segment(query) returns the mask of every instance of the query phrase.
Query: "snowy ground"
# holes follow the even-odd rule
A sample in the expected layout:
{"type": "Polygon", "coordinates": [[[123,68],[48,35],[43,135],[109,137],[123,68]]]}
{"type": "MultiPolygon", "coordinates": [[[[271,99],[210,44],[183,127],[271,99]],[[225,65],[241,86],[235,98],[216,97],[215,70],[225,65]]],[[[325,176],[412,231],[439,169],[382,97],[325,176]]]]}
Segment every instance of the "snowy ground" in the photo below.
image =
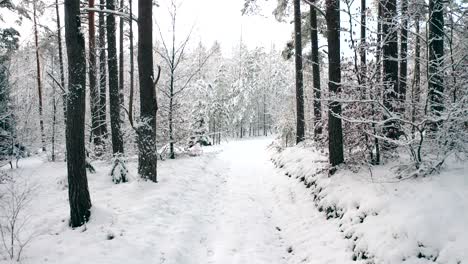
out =
{"type": "Polygon", "coordinates": [[[354,251],[353,258],[362,263],[405,264],[437,263],[454,264],[468,263],[468,163],[451,161],[439,174],[423,178],[407,178],[399,180],[394,177],[393,168],[398,165],[398,161],[372,168],[372,175],[367,167],[356,173],[343,169],[329,178],[327,173],[320,173],[326,164],[327,157],[311,148],[298,147],[287,148],[280,152],[273,151],[273,159],[276,165],[294,181],[300,180],[304,183],[303,188],[308,190],[313,197],[318,209],[340,228],[343,237],[352,243],[350,248],[354,251]]]}
{"type": "MultiPolygon", "coordinates": [[[[22,258],[24,263],[126,263],[130,264],[141,263],[193,264],[218,263],[278,264],[289,263],[331,263],[344,264],[352,262],[352,253],[349,240],[344,239],[335,220],[327,221],[324,215],[316,210],[310,191],[301,184],[287,177],[272,165],[266,148],[272,138],[228,142],[220,148],[207,148],[203,156],[159,162],[159,183],[141,182],[134,178],[130,183],[114,185],[108,173],[110,169],[108,163],[96,163],[97,173],[88,175],[90,191],[93,205],[92,218],[86,226],[72,231],[67,225],[68,209],[67,192],[64,182],[66,172],[64,163],[48,163],[35,158],[20,161],[21,169],[14,171],[17,178],[26,179],[29,185],[35,186],[33,199],[27,213],[31,217],[26,230],[38,234],[25,250],[22,258]]],[[[135,176],[136,164],[130,163],[130,170],[135,176]]]]}

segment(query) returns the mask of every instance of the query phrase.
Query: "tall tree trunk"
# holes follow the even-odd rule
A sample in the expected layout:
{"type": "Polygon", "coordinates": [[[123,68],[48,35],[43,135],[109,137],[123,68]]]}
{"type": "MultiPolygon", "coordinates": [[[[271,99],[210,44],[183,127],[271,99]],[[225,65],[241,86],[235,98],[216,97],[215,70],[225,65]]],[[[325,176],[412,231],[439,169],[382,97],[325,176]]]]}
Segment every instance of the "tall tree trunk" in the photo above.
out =
{"type": "Polygon", "coordinates": [[[302,53],[301,23],[300,0],[294,0],[294,14],[295,54],[295,62],[296,96],[296,143],[303,141],[305,136],[305,124],[304,107],[303,76],[302,53]]]}
{"type": "MultiPolygon", "coordinates": [[[[116,30],[115,15],[109,15],[106,20],[107,24],[107,35],[108,53],[108,57],[109,87],[110,111],[111,122],[112,146],[114,154],[124,153],[122,133],[121,134],[120,101],[120,92],[118,80],[118,68],[116,44],[116,30]]],[[[107,0],[106,6],[108,10],[116,10],[115,0],[107,0]]]]}
{"type": "MultiPolygon", "coordinates": [[[[377,37],[376,58],[376,84],[380,84],[382,80],[382,33],[383,13],[383,7],[382,0],[378,0],[378,9],[377,30],[377,37]]],[[[379,93],[380,95],[380,90],[379,93]]]]}
{"type": "Polygon", "coordinates": [[[314,136],[316,140],[322,133],[322,128],[321,115],[322,108],[320,99],[321,99],[320,69],[318,40],[317,19],[317,14],[316,9],[312,6],[310,6],[310,15],[311,37],[312,60],[313,82],[313,89],[314,101],[313,105],[314,119],[314,136]]]}
{"type": "Polygon", "coordinates": [[[443,5],[442,0],[430,0],[429,3],[429,76],[429,86],[428,93],[431,112],[436,115],[440,115],[444,108],[443,101],[444,88],[443,85],[443,70],[444,44],[444,28],[443,5]]]}
{"type": "MultiPolygon", "coordinates": [[[[129,100],[129,105],[128,109],[129,113],[128,112],[130,122],[134,123],[133,122],[133,111],[134,89],[134,54],[133,33],[133,19],[129,19],[129,32],[130,48],[129,46],[130,52],[130,79],[129,100]]],[[[132,0],[129,0],[129,13],[130,17],[133,17],[133,15],[132,0]]]]}
{"type": "MultiPolygon", "coordinates": [[[[397,113],[400,106],[398,99],[399,98],[398,77],[398,36],[395,23],[395,19],[397,15],[396,0],[384,0],[382,29],[384,42],[383,45],[383,69],[384,91],[384,106],[393,113],[397,113]]],[[[393,139],[397,139],[399,134],[397,124],[393,121],[386,123],[385,130],[386,136],[393,139]]],[[[389,119],[389,116],[384,117],[389,119]]]]}
{"type": "MultiPolygon", "coordinates": [[[[339,0],[326,0],[326,18],[328,31],[327,34],[328,49],[329,75],[329,83],[328,83],[330,95],[335,95],[341,92],[341,76],[340,53],[340,21],[339,0]]],[[[329,104],[328,119],[329,155],[329,161],[332,166],[338,165],[344,162],[343,148],[342,119],[334,115],[341,115],[341,103],[333,101],[329,104]]]]}
{"type": "MultiPolygon", "coordinates": [[[[119,95],[120,105],[123,106],[124,104],[124,98],[123,94],[124,90],[124,46],[123,48],[124,42],[124,18],[120,16],[119,23],[119,95]]],[[[124,5],[124,0],[120,0],[120,7],[119,11],[123,13],[124,5]]]]}
{"type": "Polygon", "coordinates": [[[65,76],[64,72],[63,51],[62,44],[61,29],[60,16],[58,0],[55,0],[56,17],[57,29],[57,37],[58,51],[59,59],[60,79],[60,83],[62,90],[63,88],[62,95],[62,101],[63,113],[65,125],[66,125],[66,115],[67,117],[66,111],[67,99],[65,87],[65,76]]]}
{"type": "Polygon", "coordinates": [[[37,81],[38,97],[39,103],[38,101],[39,118],[41,138],[42,147],[42,151],[46,151],[45,134],[44,130],[43,111],[42,89],[41,70],[39,50],[38,36],[37,19],[37,12],[36,1],[34,1],[33,4],[33,15],[34,31],[35,43],[36,65],[37,75],[36,77],[37,81]]]}
{"type": "MultiPolygon", "coordinates": [[[[57,107],[56,102],[57,104],[56,95],[56,84],[53,84],[52,87],[53,88],[52,95],[52,126],[51,145],[51,158],[52,162],[55,162],[56,158],[55,152],[56,126],[57,107]]],[[[56,57],[52,56],[51,61],[51,67],[53,71],[55,67],[55,58],[56,57]]]]}
{"type": "Polygon", "coordinates": [[[68,188],[69,192],[70,218],[70,225],[75,228],[82,225],[89,219],[91,212],[91,201],[88,189],[88,185],[85,166],[85,105],[86,69],[85,46],[85,40],[81,31],[80,12],[80,0],[65,0],[65,32],[68,60],[69,96],[67,102],[67,124],[66,128],[67,138],[66,142],[67,154],[68,188]]]}
{"type": "MultiPolygon", "coordinates": [[[[99,51],[99,128],[97,131],[102,139],[106,139],[108,135],[107,126],[107,120],[106,116],[107,114],[106,110],[107,102],[107,72],[106,39],[106,23],[105,19],[106,15],[99,11],[99,19],[98,23],[99,37],[98,41],[99,51]]],[[[100,0],[100,9],[105,10],[106,0],[100,0]]],[[[105,148],[104,141],[102,141],[102,147],[105,148]]]]}
{"type": "Polygon", "coordinates": [[[399,70],[400,74],[399,81],[399,90],[398,95],[399,95],[400,113],[404,113],[404,103],[406,99],[407,81],[407,56],[408,34],[408,0],[401,0],[401,18],[402,16],[400,35],[400,66],[399,70]]]}
{"type": "MultiPolygon", "coordinates": [[[[417,13],[415,16],[415,30],[416,34],[415,45],[414,74],[412,94],[412,115],[411,113],[413,123],[416,121],[418,113],[417,110],[419,105],[420,99],[420,78],[421,74],[420,63],[421,56],[420,47],[420,36],[419,38],[420,30],[420,15],[417,13]]],[[[414,133],[414,126],[413,131],[414,133]]]]}
{"type": "Polygon", "coordinates": [[[153,82],[153,46],[152,41],[153,37],[152,30],[152,0],[138,0],[138,36],[139,40],[138,45],[138,62],[140,90],[140,120],[144,125],[140,125],[138,131],[139,164],[138,171],[142,178],[157,182],[157,160],[156,137],[156,118],[157,106],[156,95],[153,82]]]}
{"type": "MultiPolygon", "coordinates": [[[[88,11],[88,25],[89,29],[88,33],[89,59],[89,67],[88,72],[89,78],[90,96],[89,96],[91,112],[91,131],[90,135],[95,146],[100,146],[101,142],[101,137],[98,131],[99,127],[99,91],[97,86],[96,77],[96,51],[95,44],[96,46],[95,31],[95,20],[93,11],[88,11]]],[[[94,8],[94,0],[89,0],[88,2],[89,8],[94,8]]]]}
{"type": "MultiPolygon", "coordinates": [[[[366,0],[361,0],[361,18],[360,39],[360,71],[361,79],[360,77],[362,87],[366,87],[367,78],[366,80],[367,72],[366,49],[367,48],[366,39],[366,8],[367,10],[366,4],[366,0]]],[[[365,94],[365,91],[363,91],[363,94],[365,94]]]]}

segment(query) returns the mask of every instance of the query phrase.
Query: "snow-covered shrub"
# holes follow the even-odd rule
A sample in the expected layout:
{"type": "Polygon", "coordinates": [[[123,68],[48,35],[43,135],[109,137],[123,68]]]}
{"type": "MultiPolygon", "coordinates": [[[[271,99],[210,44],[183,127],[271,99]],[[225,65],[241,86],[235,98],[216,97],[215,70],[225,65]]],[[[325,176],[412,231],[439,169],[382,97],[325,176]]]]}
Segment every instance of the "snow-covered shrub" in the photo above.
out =
{"type": "Polygon", "coordinates": [[[202,148],[199,143],[197,143],[187,149],[189,150],[187,151],[189,156],[200,156],[203,152],[202,148]]]}
{"type": "Polygon", "coordinates": [[[127,169],[123,155],[115,155],[113,159],[113,165],[110,174],[112,178],[112,181],[117,184],[119,183],[123,183],[128,182],[128,169],[127,169]]]}
{"type": "Polygon", "coordinates": [[[34,196],[34,188],[30,186],[26,183],[22,183],[13,181],[10,181],[0,189],[0,237],[2,250],[0,252],[4,257],[11,260],[20,261],[24,249],[35,236],[33,233],[27,233],[26,229],[30,215],[28,215],[28,206],[34,196]]]}

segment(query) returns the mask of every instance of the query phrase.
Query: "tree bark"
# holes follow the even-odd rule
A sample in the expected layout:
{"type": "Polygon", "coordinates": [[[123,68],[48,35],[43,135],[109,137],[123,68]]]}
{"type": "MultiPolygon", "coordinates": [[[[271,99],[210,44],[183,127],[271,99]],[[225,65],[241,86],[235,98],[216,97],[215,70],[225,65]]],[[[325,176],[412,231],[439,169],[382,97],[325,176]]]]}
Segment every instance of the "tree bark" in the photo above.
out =
{"type": "MultiPolygon", "coordinates": [[[[331,95],[336,95],[341,92],[341,76],[340,53],[340,21],[339,0],[326,0],[326,18],[328,31],[327,34],[328,50],[329,72],[329,82],[328,84],[331,95]]],[[[328,117],[329,157],[329,161],[332,166],[338,165],[344,162],[343,145],[342,122],[340,118],[335,115],[341,115],[341,104],[336,101],[332,101],[329,105],[328,117]]],[[[330,171],[333,173],[334,170],[330,171]]]]}
{"type": "Polygon", "coordinates": [[[316,9],[310,5],[310,15],[311,37],[312,60],[313,82],[313,89],[314,101],[313,105],[314,119],[314,136],[316,140],[322,133],[321,110],[321,94],[320,71],[319,53],[318,44],[317,16],[316,9]]]}
{"type": "MultiPolygon", "coordinates": [[[[124,42],[124,18],[120,16],[119,23],[119,94],[120,106],[124,106],[124,99],[123,95],[124,87],[124,46],[123,48],[124,42]]],[[[120,0],[120,7],[119,11],[123,13],[124,5],[124,0],[120,0]]]]}
{"type": "MultiPolygon", "coordinates": [[[[114,154],[124,153],[122,133],[121,134],[120,101],[120,91],[119,87],[117,54],[116,43],[116,30],[115,15],[107,15],[107,27],[108,61],[109,83],[110,114],[111,120],[112,148],[114,154]]],[[[106,6],[108,10],[115,10],[115,0],[107,0],[106,6]]]]}
{"type": "MultiPolygon", "coordinates": [[[[129,119],[132,123],[133,125],[133,111],[134,89],[134,54],[133,33],[133,20],[129,20],[129,25],[130,53],[130,79],[129,100],[129,105],[128,109],[129,113],[129,119]]],[[[132,0],[129,0],[129,13],[130,17],[134,17],[133,16],[132,0]]]]}
{"type": "MultiPolygon", "coordinates": [[[[95,20],[93,11],[88,11],[88,25],[89,29],[88,33],[89,59],[89,67],[88,71],[89,79],[90,94],[89,101],[90,99],[91,117],[91,131],[90,135],[95,146],[99,146],[101,143],[101,137],[98,131],[99,127],[99,91],[97,86],[96,77],[96,51],[95,44],[96,46],[95,32],[95,20]]],[[[94,0],[89,0],[88,2],[89,8],[94,8],[94,0]]]]}
{"type": "Polygon", "coordinates": [[[400,39],[400,65],[399,72],[400,70],[399,83],[399,90],[398,95],[399,95],[400,113],[404,113],[404,103],[406,99],[407,81],[407,57],[408,35],[408,0],[401,0],[401,17],[402,17],[400,34],[401,38],[400,39]]]}
{"type": "MultiPolygon", "coordinates": [[[[107,120],[106,116],[107,114],[106,110],[107,102],[107,72],[106,39],[106,23],[105,19],[106,15],[100,11],[98,25],[99,35],[98,43],[99,47],[99,127],[98,132],[100,137],[104,139],[107,138],[108,133],[107,128],[107,120]]],[[[100,9],[103,10],[105,9],[106,0],[100,0],[100,9]]],[[[101,147],[105,147],[103,140],[101,147]]]]}
{"type": "Polygon", "coordinates": [[[69,192],[70,217],[70,225],[75,228],[82,225],[89,219],[90,215],[91,201],[88,189],[88,185],[85,166],[85,105],[86,69],[85,46],[85,39],[81,31],[80,12],[80,0],[65,0],[65,26],[68,61],[69,94],[67,102],[67,124],[66,128],[67,138],[66,142],[67,154],[68,188],[69,192]]]}
{"type": "Polygon", "coordinates": [[[57,31],[57,37],[58,51],[59,59],[60,79],[60,83],[62,87],[63,91],[62,92],[62,103],[63,113],[65,125],[66,125],[66,115],[67,117],[66,111],[67,99],[65,85],[65,76],[64,71],[63,52],[62,43],[61,32],[61,28],[60,17],[58,0],[55,0],[56,17],[57,31]]]}
{"type": "MultiPolygon", "coordinates": [[[[398,113],[401,104],[398,99],[400,98],[398,84],[399,84],[398,75],[398,36],[395,23],[395,19],[397,15],[396,0],[385,0],[383,7],[383,17],[382,30],[384,42],[383,45],[383,69],[384,91],[384,106],[393,113],[398,113]]],[[[387,137],[394,139],[398,138],[399,136],[398,128],[396,122],[392,121],[386,123],[384,131],[387,137]]],[[[386,114],[385,119],[390,118],[386,114]]]]}
{"type": "Polygon", "coordinates": [[[39,51],[38,35],[37,20],[37,12],[36,1],[34,1],[33,4],[33,16],[34,30],[35,44],[36,66],[37,74],[36,76],[38,93],[38,97],[39,103],[38,101],[39,118],[41,138],[42,147],[42,151],[46,151],[45,134],[44,130],[43,111],[42,87],[40,58],[39,51]]]}
{"type": "Polygon", "coordinates": [[[428,93],[431,112],[436,115],[440,115],[444,108],[443,99],[444,88],[443,85],[443,70],[444,44],[444,28],[443,5],[442,0],[430,0],[429,3],[429,76],[429,86],[428,93]]]}
{"type": "Polygon", "coordinates": [[[152,41],[153,37],[152,30],[152,0],[138,0],[138,35],[139,39],[138,46],[138,61],[139,73],[140,95],[140,122],[142,122],[138,131],[139,163],[138,170],[141,177],[157,183],[157,160],[156,137],[156,118],[157,106],[156,95],[153,82],[153,46],[152,41]]]}
{"type": "Polygon", "coordinates": [[[302,53],[301,23],[300,0],[294,0],[294,17],[295,51],[295,62],[296,96],[296,143],[303,141],[305,136],[305,124],[304,107],[303,76],[302,53]]]}

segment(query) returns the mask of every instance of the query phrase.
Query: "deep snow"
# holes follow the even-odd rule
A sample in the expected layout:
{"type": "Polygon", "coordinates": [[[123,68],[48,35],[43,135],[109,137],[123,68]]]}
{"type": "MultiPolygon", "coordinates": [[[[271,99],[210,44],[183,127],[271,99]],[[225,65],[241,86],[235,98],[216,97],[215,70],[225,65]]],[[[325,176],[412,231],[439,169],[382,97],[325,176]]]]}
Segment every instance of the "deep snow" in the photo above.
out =
{"type": "Polygon", "coordinates": [[[256,139],[231,142],[218,147],[207,147],[201,156],[159,162],[159,183],[143,182],[136,178],[136,164],[131,162],[127,165],[133,177],[129,183],[114,185],[109,175],[110,163],[99,162],[94,164],[98,173],[88,175],[91,198],[93,204],[91,221],[84,227],[73,230],[67,226],[68,211],[65,164],[45,162],[37,157],[20,161],[20,169],[14,171],[15,177],[35,186],[33,199],[26,213],[30,218],[25,233],[33,232],[37,235],[23,252],[23,263],[129,263],[175,263],[179,264],[230,263],[267,263],[272,264],[295,263],[351,263],[352,254],[349,241],[342,238],[335,220],[327,221],[324,215],[316,210],[313,199],[309,191],[296,181],[287,178],[272,164],[266,147],[271,142],[271,138],[256,139]]]}
{"type": "Polygon", "coordinates": [[[396,179],[392,169],[398,164],[398,160],[372,168],[372,174],[367,167],[355,173],[342,168],[333,176],[320,172],[327,164],[327,156],[311,147],[296,146],[287,149],[273,148],[272,157],[277,166],[295,181],[302,179],[304,186],[314,198],[318,209],[330,218],[342,232],[342,236],[349,241],[357,261],[364,263],[398,264],[403,263],[412,264],[429,263],[460,264],[468,263],[468,163],[461,161],[457,162],[453,161],[444,167],[440,174],[422,178],[409,178],[402,180],[396,179]]]}

